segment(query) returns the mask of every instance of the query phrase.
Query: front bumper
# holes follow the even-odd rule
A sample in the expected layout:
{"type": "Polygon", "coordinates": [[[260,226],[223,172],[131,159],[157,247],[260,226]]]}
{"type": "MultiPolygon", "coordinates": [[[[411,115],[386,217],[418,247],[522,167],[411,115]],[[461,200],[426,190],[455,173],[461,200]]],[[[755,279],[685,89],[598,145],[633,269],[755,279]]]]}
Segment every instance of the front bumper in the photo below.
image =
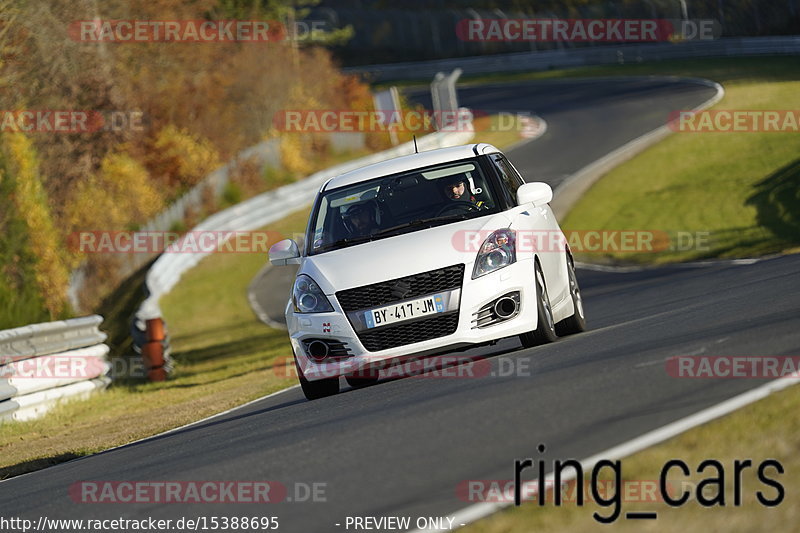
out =
{"type": "MultiPolygon", "coordinates": [[[[333,313],[297,314],[289,306],[286,313],[286,320],[292,346],[305,378],[312,381],[383,368],[398,360],[424,353],[428,355],[445,352],[452,348],[483,344],[530,331],[537,327],[537,310],[534,277],[534,268],[532,260],[521,260],[502,269],[474,280],[471,278],[473,265],[467,263],[461,289],[457,291],[457,298],[452,308],[457,319],[457,326],[452,334],[382,350],[368,352],[335,296],[327,295],[334,309],[333,313]],[[513,317],[490,326],[477,328],[476,321],[478,312],[488,304],[500,297],[513,292],[519,292],[519,310],[513,317]],[[345,344],[349,355],[328,358],[320,362],[313,359],[306,350],[310,339],[345,344]]],[[[419,327],[426,321],[431,319],[419,320],[419,327]]]]}

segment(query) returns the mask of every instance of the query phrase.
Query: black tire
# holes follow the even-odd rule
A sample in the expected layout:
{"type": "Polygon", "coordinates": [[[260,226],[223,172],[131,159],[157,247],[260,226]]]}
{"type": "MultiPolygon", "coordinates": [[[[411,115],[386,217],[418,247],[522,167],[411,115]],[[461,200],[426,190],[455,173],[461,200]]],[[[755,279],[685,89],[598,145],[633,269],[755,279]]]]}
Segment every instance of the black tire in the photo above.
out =
{"type": "Polygon", "coordinates": [[[339,392],[339,381],[338,377],[334,378],[327,378],[315,381],[310,381],[305,378],[295,356],[295,364],[301,388],[305,396],[309,400],[314,400],[335,395],[339,392]]]}
{"type": "Polygon", "coordinates": [[[571,297],[576,313],[556,324],[556,331],[559,336],[571,335],[582,332],[586,330],[586,324],[585,315],[582,298],[574,266],[574,262],[571,256],[567,255],[567,265],[571,297]]]}
{"type": "Polygon", "coordinates": [[[538,262],[535,262],[535,278],[537,306],[537,327],[535,330],[521,334],[519,338],[525,348],[533,347],[538,345],[545,344],[555,341],[557,338],[555,327],[544,277],[538,262]]]}

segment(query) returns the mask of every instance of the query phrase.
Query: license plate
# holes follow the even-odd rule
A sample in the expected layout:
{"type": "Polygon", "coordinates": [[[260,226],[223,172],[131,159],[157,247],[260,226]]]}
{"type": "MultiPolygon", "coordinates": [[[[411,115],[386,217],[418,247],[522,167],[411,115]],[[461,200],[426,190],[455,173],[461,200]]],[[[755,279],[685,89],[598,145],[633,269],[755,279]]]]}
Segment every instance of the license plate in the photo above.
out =
{"type": "Polygon", "coordinates": [[[375,328],[424,316],[443,312],[445,309],[443,295],[438,294],[406,302],[399,304],[395,304],[374,309],[364,312],[364,316],[367,328],[375,328]]]}

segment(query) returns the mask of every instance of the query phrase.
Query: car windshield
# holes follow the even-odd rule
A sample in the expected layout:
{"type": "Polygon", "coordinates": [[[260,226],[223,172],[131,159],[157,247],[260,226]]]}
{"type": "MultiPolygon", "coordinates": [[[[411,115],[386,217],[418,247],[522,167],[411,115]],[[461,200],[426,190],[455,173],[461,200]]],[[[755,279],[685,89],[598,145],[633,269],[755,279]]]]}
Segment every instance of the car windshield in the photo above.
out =
{"type": "Polygon", "coordinates": [[[438,225],[492,214],[498,211],[498,203],[477,159],[468,159],[451,163],[422,168],[331,190],[320,196],[309,228],[308,239],[309,245],[308,254],[312,255],[362,243],[428,228],[438,225]]]}

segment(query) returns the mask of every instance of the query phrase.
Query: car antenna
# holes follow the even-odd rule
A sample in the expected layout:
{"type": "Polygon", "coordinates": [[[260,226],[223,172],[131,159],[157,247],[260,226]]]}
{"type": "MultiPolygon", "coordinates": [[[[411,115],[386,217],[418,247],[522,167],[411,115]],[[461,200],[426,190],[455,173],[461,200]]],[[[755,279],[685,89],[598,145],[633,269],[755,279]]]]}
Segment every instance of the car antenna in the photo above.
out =
{"type": "Polygon", "coordinates": [[[413,135],[413,139],[414,143],[415,153],[417,154],[419,153],[418,150],[416,138],[416,135],[413,135]]]}

